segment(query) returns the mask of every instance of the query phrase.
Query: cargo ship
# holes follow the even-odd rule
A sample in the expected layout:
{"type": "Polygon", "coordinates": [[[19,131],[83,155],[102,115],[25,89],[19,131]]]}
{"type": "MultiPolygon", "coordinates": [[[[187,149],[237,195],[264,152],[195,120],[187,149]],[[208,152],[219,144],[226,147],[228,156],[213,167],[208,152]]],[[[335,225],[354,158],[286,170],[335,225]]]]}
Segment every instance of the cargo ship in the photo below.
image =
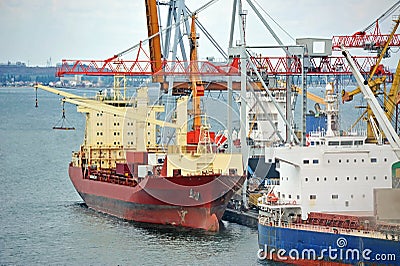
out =
{"type": "Polygon", "coordinates": [[[78,111],[86,115],[86,124],[84,141],[79,150],[72,153],[72,160],[69,165],[69,176],[76,190],[89,208],[124,219],[133,221],[202,229],[209,231],[218,231],[221,218],[231,197],[242,186],[245,178],[241,153],[220,152],[217,146],[215,133],[211,132],[205,116],[195,111],[199,116],[194,118],[192,130],[188,131],[188,96],[183,96],[178,99],[171,123],[156,119],[158,114],[164,112],[164,105],[149,105],[148,88],[139,88],[135,96],[129,101],[117,88],[110,93],[99,91],[94,98],[86,98],[46,86],[36,85],[35,89],[41,89],[64,97],[62,101],[77,105],[78,111]],[[157,132],[165,127],[175,128],[175,145],[160,144],[157,132]]]}
{"type": "Polygon", "coordinates": [[[258,199],[259,214],[258,229],[259,258],[299,265],[400,265],[400,188],[399,138],[369,87],[364,85],[362,77],[351,60],[347,51],[343,50],[359,86],[373,113],[380,126],[376,133],[382,130],[385,138],[378,138],[377,143],[368,143],[364,134],[339,131],[338,122],[337,96],[331,87],[327,87],[325,99],[327,103],[325,111],[327,119],[326,130],[314,131],[308,135],[307,146],[288,145],[266,148],[265,160],[276,165],[277,176],[271,177],[266,193],[258,199]]]}

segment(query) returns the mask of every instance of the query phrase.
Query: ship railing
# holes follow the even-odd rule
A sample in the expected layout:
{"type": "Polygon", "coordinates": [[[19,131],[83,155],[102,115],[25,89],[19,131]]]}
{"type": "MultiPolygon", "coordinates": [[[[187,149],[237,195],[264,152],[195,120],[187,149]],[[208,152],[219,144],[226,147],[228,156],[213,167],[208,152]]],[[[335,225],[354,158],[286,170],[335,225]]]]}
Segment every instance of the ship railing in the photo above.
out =
{"type": "Polygon", "coordinates": [[[90,179],[94,181],[110,183],[127,186],[133,187],[137,185],[139,181],[135,178],[128,176],[116,174],[109,170],[90,170],[88,173],[87,177],[83,177],[89,179],[90,179]]]}
{"type": "Polygon", "coordinates": [[[373,238],[384,239],[389,239],[388,235],[378,231],[372,230],[366,230],[350,229],[335,227],[324,226],[305,224],[297,223],[279,222],[268,217],[259,216],[259,222],[261,225],[292,229],[319,232],[331,233],[333,234],[354,235],[373,238]]]}
{"type": "Polygon", "coordinates": [[[264,198],[266,197],[262,196],[263,197],[262,202],[260,202],[258,203],[258,207],[263,210],[267,211],[270,209],[275,208],[275,209],[280,207],[281,208],[297,208],[301,207],[300,204],[295,201],[296,200],[290,201],[285,201],[273,202],[269,202],[264,198]]]}

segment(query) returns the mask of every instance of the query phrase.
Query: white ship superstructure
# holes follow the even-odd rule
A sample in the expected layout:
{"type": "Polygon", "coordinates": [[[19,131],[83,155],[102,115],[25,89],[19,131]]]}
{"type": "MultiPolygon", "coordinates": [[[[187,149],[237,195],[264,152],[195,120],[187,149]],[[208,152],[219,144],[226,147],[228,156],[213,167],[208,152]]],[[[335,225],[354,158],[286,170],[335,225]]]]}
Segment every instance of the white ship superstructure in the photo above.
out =
{"type": "MultiPolygon", "coordinates": [[[[278,135],[274,133],[275,131],[273,125],[278,128],[277,130],[283,139],[286,139],[286,128],[284,120],[279,114],[277,107],[273,103],[271,97],[260,91],[253,92],[255,93],[247,92],[246,99],[246,113],[247,117],[246,132],[248,132],[248,138],[249,138],[256,142],[264,144],[268,142],[270,143],[279,141],[278,135]],[[269,113],[264,113],[264,109],[269,113]]],[[[275,89],[271,91],[278,106],[286,113],[286,89],[282,88],[283,89],[275,89]]]]}
{"type": "Polygon", "coordinates": [[[311,132],[307,138],[307,146],[295,146],[289,145],[278,147],[266,147],[265,157],[266,163],[276,163],[276,169],[280,175],[279,184],[270,188],[279,200],[271,208],[291,209],[293,216],[301,215],[302,219],[307,219],[307,215],[311,212],[340,213],[349,213],[362,212],[372,214],[374,206],[374,189],[381,188],[392,188],[391,167],[397,161],[397,157],[392,147],[387,144],[381,144],[365,143],[366,136],[352,132],[339,134],[337,124],[338,104],[332,88],[327,87],[325,99],[327,103],[325,111],[327,118],[327,131],[311,132]]]}
{"type": "Polygon", "coordinates": [[[345,136],[337,137],[323,137],[319,138],[320,145],[316,145],[307,147],[293,146],[266,149],[266,161],[278,163],[276,169],[280,174],[280,184],[274,188],[274,192],[279,199],[280,204],[285,205],[289,204],[301,206],[302,219],[306,219],[308,213],[315,211],[324,212],[346,212],[373,211],[373,193],[375,188],[392,188],[391,167],[397,158],[391,147],[387,145],[365,144],[365,137],[355,136],[345,136]]]}

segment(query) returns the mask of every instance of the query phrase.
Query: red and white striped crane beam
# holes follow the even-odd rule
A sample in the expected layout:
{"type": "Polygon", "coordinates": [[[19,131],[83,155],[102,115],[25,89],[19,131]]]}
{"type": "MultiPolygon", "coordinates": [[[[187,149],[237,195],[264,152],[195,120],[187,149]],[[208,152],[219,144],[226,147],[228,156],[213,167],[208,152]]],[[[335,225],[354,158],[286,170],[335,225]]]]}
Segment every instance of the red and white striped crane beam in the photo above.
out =
{"type": "MultiPolygon", "coordinates": [[[[149,60],[72,60],[62,60],[61,65],[57,67],[57,76],[72,75],[105,76],[123,75],[128,76],[138,76],[145,75],[150,76],[154,75],[179,76],[187,76],[194,74],[208,76],[231,76],[240,75],[238,68],[240,65],[240,58],[235,59],[229,64],[215,64],[209,61],[197,61],[197,68],[190,67],[195,62],[173,61],[164,61],[160,69],[155,72],[152,69],[153,62],[149,60]],[[196,73],[193,73],[193,69],[197,69],[196,73]]],[[[259,70],[263,70],[267,75],[297,75],[301,74],[301,63],[298,58],[294,58],[288,62],[287,57],[253,57],[250,59],[256,65],[259,70]]],[[[350,75],[351,71],[343,56],[333,56],[332,57],[310,58],[307,73],[309,75],[350,75]]],[[[377,58],[373,56],[353,56],[358,68],[362,74],[368,74],[373,66],[376,64],[377,58]]],[[[391,75],[387,69],[379,74],[391,75]]]]}
{"type": "MultiPolygon", "coordinates": [[[[62,64],[57,67],[57,76],[72,75],[103,76],[113,76],[117,75],[134,76],[152,76],[156,75],[175,76],[188,76],[192,75],[215,76],[236,76],[240,75],[239,67],[240,65],[240,58],[234,58],[228,63],[216,63],[208,61],[198,61],[194,62],[186,61],[171,61],[163,60],[160,68],[155,68],[155,62],[150,60],[149,56],[143,49],[139,49],[135,60],[128,60],[122,59],[116,56],[106,60],[62,60],[62,64]]],[[[302,67],[299,57],[274,57],[260,56],[249,58],[253,63],[262,72],[269,75],[300,75],[302,67]]],[[[343,56],[330,56],[328,57],[315,57],[307,58],[307,75],[351,75],[351,70],[343,56]]],[[[352,56],[359,70],[363,74],[368,74],[377,61],[377,56],[352,56]]],[[[380,74],[391,75],[390,71],[384,70],[380,74]]],[[[249,73],[251,69],[250,64],[247,68],[249,73]]]]}

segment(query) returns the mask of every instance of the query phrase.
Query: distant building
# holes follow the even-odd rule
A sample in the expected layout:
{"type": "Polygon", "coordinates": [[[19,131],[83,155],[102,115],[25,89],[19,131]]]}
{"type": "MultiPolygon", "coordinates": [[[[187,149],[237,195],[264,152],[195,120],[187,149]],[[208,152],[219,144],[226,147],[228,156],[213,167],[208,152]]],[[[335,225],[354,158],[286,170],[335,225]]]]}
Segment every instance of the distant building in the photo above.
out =
{"type": "Polygon", "coordinates": [[[47,84],[50,82],[55,82],[60,79],[56,76],[56,67],[38,67],[40,66],[32,67],[27,67],[25,63],[20,62],[13,63],[9,62],[5,64],[0,64],[0,83],[4,84],[8,83],[23,82],[39,82],[47,84]]]}

